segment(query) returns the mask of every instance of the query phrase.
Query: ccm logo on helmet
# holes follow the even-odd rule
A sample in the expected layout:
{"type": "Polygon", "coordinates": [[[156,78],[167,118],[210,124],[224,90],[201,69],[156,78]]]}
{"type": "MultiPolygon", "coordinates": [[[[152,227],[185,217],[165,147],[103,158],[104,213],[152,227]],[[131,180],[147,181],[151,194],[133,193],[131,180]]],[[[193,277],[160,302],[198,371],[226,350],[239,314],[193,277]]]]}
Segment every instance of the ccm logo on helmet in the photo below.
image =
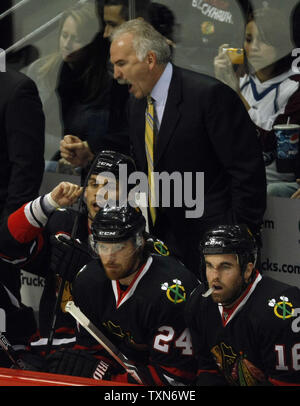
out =
{"type": "Polygon", "coordinates": [[[99,235],[115,235],[115,232],[107,231],[99,231],[99,235]]]}
{"type": "Polygon", "coordinates": [[[112,167],[113,165],[112,164],[108,162],[107,162],[102,161],[98,162],[97,166],[103,166],[112,167]]]}
{"type": "Polygon", "coordinates": [[[205,242],[205,246],[210,246],[211,244],[221,246],[223,246],[223,241],[221,241],[213,237],[208,240],[210,241],[205,242]]]}

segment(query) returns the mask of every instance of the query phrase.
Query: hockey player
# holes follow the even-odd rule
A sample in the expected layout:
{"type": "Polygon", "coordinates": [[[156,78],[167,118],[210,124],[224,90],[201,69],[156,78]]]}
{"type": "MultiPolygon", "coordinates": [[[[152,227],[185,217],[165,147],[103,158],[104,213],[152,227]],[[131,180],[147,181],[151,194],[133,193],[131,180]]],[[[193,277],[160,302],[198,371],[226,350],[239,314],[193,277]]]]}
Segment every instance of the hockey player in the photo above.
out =
{"type": "MultiPolygon", "coordinates": [[[[14,263],[21,265],[25,265],[27,258],[23,254],[32,247],[32,240],[39,231],[39,227],[47,221],[49,215],[59,207],[64,207],[74,203],[82,192],[82,188],[68,182],[62,182],[49,193],[30,202],[24,205],[18,210],[9,216],[7,222],[3,222],[0,227],[0,232],[1,258],[5,261],[13,261],[8,255],[15,257],[14,263]]],[[[21,303],[5,285],[0,283],[0,322],[1,342],[10,343],[12,350],[9,352],[2,350],[1,345],[0,356],[0,367],[10,367],[13,361],[8,357],[8,353],[12,356],[11,351],[18,352],[18,358],[21,351],[23,354],[31,337],[36,333],[37,327],[36,322],[32,308],[21,303]],[[5,334],[4,339],[1,333],[5,334]]],[[[0,264],[0,273],[1,271],[1,262],[0,264]]]]}
{"type": "MultiPolygon", "coordinates": [[[[73,283],[73,296],[75,303],[80,309],[120,350],[130,361],[134,363],[143,379],[143,383],[150,385],[175,385],[192,383],[195,376],[195,364],[189,331],[184,321],[184,311],[187,299],[192,291],[199,283],[195,276],[176,259],[170,256],[154,254],[152,246],[148,247],[145,237],[145,220],[140,210],[127,205],[122,207],[106,207],[98,212],[92,225],[92,231],[98,258],[84,267],[79,273],[73,283]]],[[[49,357],[49,367],[48,372],[82,376],[114,381],[136,383],[94,339],[88,332],[80,327],[77,339],[77,344],[73,350],[58,351],[49,357]]]]}
{"type": "Polygon", "coordinates": [[[206,232],[200,247],[203,253],[205,263],[202,270],[203,283],[192,294],[186,307],[186,319],[191,332],[193,344],[198,362],[198,371],[197,384],[202,386],[217,385],[244,386],[283,385],[300,385],[300,364],[299,360],[300,342],[300,292],[298,288],[261,275],[255,266],[257,250],[256,244],[248,229],[242,225],[230,226],[220,226],[206,232]],[[205,292],[208,284],[209,290],[205,292]]]}
{"type": "MultiPolygon", "coordinates": [[[[106,198],[108,193],[118,198],[118,188],[119,168],[121,164],[126,165],[128,177],[135,169],[134,161],[129,157],[114,151],[103,151],[97,155],[92,165],[87,185],[84,191],[85,202],[84,210],[79,213],[72,208],[57,210],[46,216],[39,205],[30,205],[30,210],[25,206],[21,208],[8,219],[7,228],[4,233],[5,239],[2,244],[1,251],[5,256],[0,254],[3,259],[17,264],[25,270],[45,278],[45,285],[39,307],[39,334],[31,344],[31,350],[35,353],[41,354],[48,349],[48,339],[52,325],[51,317],[55,306],[57,287],[63,274],[67,277],[62,300],[63,305],[71,296],[71,282],[78,271],[87,263],[93,259],[94,252],[87,250],[91,236],[90,228],[93,219],[100,208],[101,201],[106,198]],[[55,236],[60,238],[65,237],[69,238],[72,233],[77,215],[78,217],[78,227],[75,237],[86,248],[82,251],[72,249],[56,242],[55,236]],[[115,190],[109,190],[109,183],[116,179],[115,190]],[[107,192],[100,199],[96,198],[104,188],[107,192]],[[30,212],[36,208],[37,209],[30,217],[30,212]]],[[[52,345],[52,351],[61,346],[73,346],[75,341],[75,320],[68,314],[64,313],[63,309],[59,309],[57,316],[55,333],[52,345]]]]}

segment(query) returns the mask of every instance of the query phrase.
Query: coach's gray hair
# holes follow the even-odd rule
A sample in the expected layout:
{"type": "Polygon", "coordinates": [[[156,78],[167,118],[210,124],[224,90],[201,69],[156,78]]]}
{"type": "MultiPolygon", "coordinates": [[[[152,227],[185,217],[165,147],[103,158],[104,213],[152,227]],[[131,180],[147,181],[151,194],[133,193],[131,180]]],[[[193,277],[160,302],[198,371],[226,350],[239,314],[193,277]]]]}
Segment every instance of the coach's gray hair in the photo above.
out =
{"type": "Polygon", "coordinates": [[[153,51],[156,55],[158,64],[167,64],[171,59],[171,50],[166,38],[153,28],[149,23],[144,20],[140,19],[134,19],[123,23],[113,31],[111,38],[111,42],[115,40],[122,35],[128,33],[133,35],[133,46],[136,53],[138,60],[143,61],[146,57],[148,52],[153,51]]]}

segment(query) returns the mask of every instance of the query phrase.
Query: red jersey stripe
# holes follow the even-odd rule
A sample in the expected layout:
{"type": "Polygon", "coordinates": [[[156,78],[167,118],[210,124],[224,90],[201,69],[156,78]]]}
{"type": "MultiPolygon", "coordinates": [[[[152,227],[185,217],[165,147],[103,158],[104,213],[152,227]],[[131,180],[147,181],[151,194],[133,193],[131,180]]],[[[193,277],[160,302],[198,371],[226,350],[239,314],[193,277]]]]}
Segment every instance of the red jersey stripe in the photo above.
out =
{"type": "Polygon", "coordinates": [[[43,229],[34,226],[29,223],[24,212],[24,208],[26,205],[25,203],[22,207],[10,215],[7,222],[9,231],[14,239],[21,243],[27,243],[33,240],[41,233],[43,229]]]}

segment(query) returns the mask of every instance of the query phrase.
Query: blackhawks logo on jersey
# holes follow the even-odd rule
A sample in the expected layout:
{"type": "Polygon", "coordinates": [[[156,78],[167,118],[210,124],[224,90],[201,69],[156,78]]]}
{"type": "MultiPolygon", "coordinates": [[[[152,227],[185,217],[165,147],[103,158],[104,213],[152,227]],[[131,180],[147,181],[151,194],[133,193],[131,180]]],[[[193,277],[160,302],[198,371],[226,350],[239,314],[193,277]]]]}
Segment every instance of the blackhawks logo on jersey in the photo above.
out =
{"type": "Polygon", "coordinates": [[[293,304],[290,302],[288,298],[284,296],[280,296],[280,300],[276,301],[274,298],[269,300],[268,304],[269,306],[274,308],[274,312],[275,316],[279,318],[284,320],[289,318],[293,316],[294,312],[293,304]]]}
{"type": "Polygon", "coordinates": [[[174,279],[170,285],[167,281],[161,285],[161,289],[166,292],[167,299],[176,304],[180,303],[186,300],[186,293],[181,281],[177,279],[174,279]]]}
{"type": "Polygon", "coordinates": [[[153,252],[163,256],[169,256],[170,254],[170,252],[166,244],[160,240],[151,236],[150,235],[147,239],[147,242],[151,248],[151,252],[153,249],[153,252]]]}
{"type": "Polygon", "coordinates": [[[121,326],[114,323],[110,320],[106,321],[103,321],[102,324],[109,332],[111,335],[115,336],[122,341],[123,341],[127,344],[126,345],[135,350],[141,351],[145,351],[148,348],[146,344],[139,343],[139,344],[135,342],[135,341],[132,334],[128,331],[124,331],[121,326]]]}
{"type": "Polygon", "coordinates": [[[221,343],[211,348],[211,352],[219,368],[222,372],[229,383],[234,386],[256,386],[260,382],[265,382],[265,377],[262,371],[256,367],[253,363],[248,360],[245,353],[244,355],[242,351],[237,351],[231,346],[221,342],[221,343]]]}
{"type": "Polygon", "coordinates": [[[153,246],[155,251],[159,254],[163,256],[169,256],[170,254],[168,247],[161,241],[159,240],[157,240],[153,242],[153,246]]]}

